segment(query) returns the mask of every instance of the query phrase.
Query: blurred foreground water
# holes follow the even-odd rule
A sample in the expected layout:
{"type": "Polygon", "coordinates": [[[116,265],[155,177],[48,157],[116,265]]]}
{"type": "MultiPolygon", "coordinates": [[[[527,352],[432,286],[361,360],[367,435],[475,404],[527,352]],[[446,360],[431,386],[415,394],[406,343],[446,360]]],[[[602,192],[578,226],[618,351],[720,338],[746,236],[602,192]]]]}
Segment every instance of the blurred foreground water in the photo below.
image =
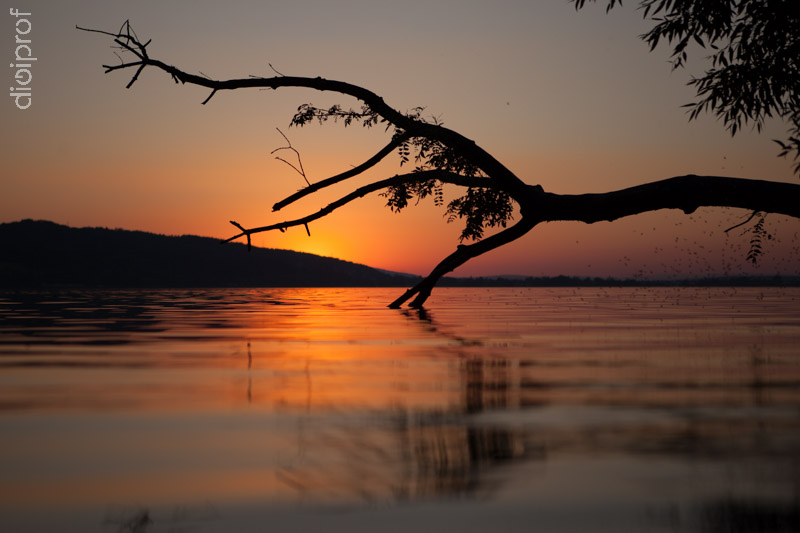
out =
{"type": "Polygon", "coordinates": [[[426,311],[387,309],[399,289],[252,289],[120,291],[67,291],[0,293],[0,531],[24,531],[606,531],[800,531],[800,289],[758,288],[436,289],[426,311]]]}

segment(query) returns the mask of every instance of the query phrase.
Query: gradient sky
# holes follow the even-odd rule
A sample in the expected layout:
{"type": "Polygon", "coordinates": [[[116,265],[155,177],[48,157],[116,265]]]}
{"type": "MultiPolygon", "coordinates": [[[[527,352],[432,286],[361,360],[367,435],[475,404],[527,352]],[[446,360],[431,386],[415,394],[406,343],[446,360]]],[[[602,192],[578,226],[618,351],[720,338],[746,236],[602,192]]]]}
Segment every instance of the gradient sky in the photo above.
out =
{"type": "MultiPolygon", "coordinates": [[[[687,70],[670,71],[667,48],[651,52],[637,37],[649,27],[632,5],[605,15],[604,4],[576,12],[566,0],[416,1],[393,2],[374,0],[324,1],[2,1],[0,52],[13,61],[15,26],[9,8],[32,12],[33,107],[19,111],[8,95],[1,108],[0,223],[34,217],[66,224],[224,237],[234,234],[230,218],[252,227],[304,215],[361,184],[397,173],[397,158],[390,157],[365,177],[273,214],[271,204],[302,187],[303,179],[269,153],[286,143],[275,128],[281,128],[301,152],[308,177],[315,182],[363,162],[389,140],[386,132],[334,125],[287,128],[299,103],[351,105],[350,100],[303,89],[222,92],[204,107],[205,89],[176,85],[162,71],[146,70],[131,90],[124,89],[133,72],[104,74],[101,64],[117,62],[105,36],[77,31],[75,25],[114,31],[128,18],[141,38],[151,40],[150,55],[188,71],[219,78],[270,75],[269,64],[284,74],[340,79],[370,88],[401,112],[419,106],[484,147],[527,182],[557,193],[601,192],[688,173],[794,181],[789,161],[778,158],[773,138],[784,138],[784,125],[772,124],[760,136],[748,130],[732,138],[712,116],[689,123],[681,105],[694,100],[688,76],[702,73],[702,49],[687,70]]],[[[758,268],[744,262],[750,236],[723,230],[748,216],[742,209],[701,209],[689,217],[678,211],[660,211],[605,224],[553,223],[538,227],[519,241],[474,260],[455,272],[459,275],[509,274],[653,277],[716,274],[800,274],[800,222],[771,214],[767,229],[774,235],[758,268]]],[[[255,245],[299,250],[351,260],[380,268],[425,274],[458,244],[459,224],[449,224],[429,201],[398,215],[388,211],[375,193],[312,225],[310,238],[300,229],[254,236],[255,245]]],[[[15,71],[9,67],[5,78],[11,86],[15,71]]]]}

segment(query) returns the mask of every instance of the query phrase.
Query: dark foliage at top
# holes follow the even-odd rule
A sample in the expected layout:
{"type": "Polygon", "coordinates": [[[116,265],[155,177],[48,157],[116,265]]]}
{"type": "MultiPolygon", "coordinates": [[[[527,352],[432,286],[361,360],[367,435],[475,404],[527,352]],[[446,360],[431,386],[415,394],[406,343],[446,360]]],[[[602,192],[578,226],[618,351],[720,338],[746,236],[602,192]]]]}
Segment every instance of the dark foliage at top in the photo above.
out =
{"type": "MultiPolygon", "coordinates": [[[[779,155],[785,157],[793,154],[795,172],[800,174],[800,3],[796,0],[639,0],[639,6],[644,16],[655,23],[652,29],[640,37],[654,50],[664,40],[672,47],[672,68],[684,67],[688,59],[688,49],[693,43],[709,51],[710,66],[702,76],[690,78],[689,84],[695,87],[699,100],[688,104],[691,120],[706,112],[712,113],[721,119],[733,136],[744,126],[751,125],[760,132],[766,120],[774,117],[784,120],[789,126],[788,139],[774,141],[782,147],[779,155]]],[[[622,0],[608,0],[607,11],[620,4],[622,0]]],[[[587,0],[574,0],[577,9],[583,8],[587,0]]]]}

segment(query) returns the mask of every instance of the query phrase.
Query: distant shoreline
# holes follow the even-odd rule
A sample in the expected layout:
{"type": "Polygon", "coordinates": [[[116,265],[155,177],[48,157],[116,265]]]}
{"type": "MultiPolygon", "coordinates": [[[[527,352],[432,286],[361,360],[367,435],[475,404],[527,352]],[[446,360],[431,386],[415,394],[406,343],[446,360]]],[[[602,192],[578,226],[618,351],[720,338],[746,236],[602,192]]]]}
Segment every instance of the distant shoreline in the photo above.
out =
{"type": "MultiPolygon", "coordinates": [[[[239,242],[221,246],[218,239],[193,236],[168,236],[136,231],[100,228],[73,228],[47,221],[25,220],[0,224],[0,289],[177,288],[236,288],[409,287],[421,280],[421,276],[383,270],[343,260],[292,251],[254,247],[251,252],[239,242]]],[[[516,276],[444,277],[437,285],[441,287],[716,287],[800,287],[800,276],[724,276],[667,280],[562,276],[551,277],[516,276]]]]}
{"type": "MultiPolygon", "coordinates": [[[[800,287],[800,277],[796,276],[787,277],[775,276],[754,277],[750,276],[668,280],[646,280],[603,278],[588,278],[565,276],[555,277],[528,277],[520,279],[497,277],[445,277],[436,285],[440,287],[455,288],[570,288],[593,287],[603,288],[624,287],[687,287],[710,288],[760,287],[787,288],[800,287]]],[[[374,285],[356,284],[308,284],[286,285],[264,284],[245,285],[241,284],[186,284],[160,285],[49,283],[0,284],[0,291],[5,292],[20,290],[130,290],[209,289],[248,289],[335,288],[399,288],[413,285],[414,279],[409,276],[409,282],[404,284],[400,282],[374,285]]]]}
{"type": "Polygon", "coordinates": [[[602,278],[596,277],[592,278],[572,276],[508,278],[500,276],[494,277],[460,278],[443,278],[439,285],[443,287],[447,286],[454,287],[796,287],[800,286],[800,276],[736,276],[693,278],[684,278],[672,280],[661,280],[602,278]]]}

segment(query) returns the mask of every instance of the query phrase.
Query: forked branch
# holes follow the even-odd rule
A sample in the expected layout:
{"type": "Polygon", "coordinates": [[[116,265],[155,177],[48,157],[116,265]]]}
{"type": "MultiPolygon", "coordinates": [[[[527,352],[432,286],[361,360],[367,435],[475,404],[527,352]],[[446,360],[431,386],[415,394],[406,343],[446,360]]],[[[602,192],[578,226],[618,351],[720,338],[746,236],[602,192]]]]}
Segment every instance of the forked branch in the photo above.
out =
{"type": "Polygon", "coordinates": [[[393,138],[386,146],[365,162],[349,170],[312,184],[305,188],[274,204],[273,211],[277,211],[302,198],[320,190],[361,174],[373,167],[412,136],[406,132],[393,138]]]}
{"type": "Polygon", "coordinates": [[[275,155],[275,159],[282,161],[298,173],[305,181],[310,188],[311,184],[308,179],[302,164],[301,156],[298,150],[294,148],[287,136],[278,128],[275,128],[287,142],[287,146],[275,149],[270,153],[274,155],[277,152],[283,150],[289,150],[293,152],[297,159],[298,165],[296,166],[285,159],[275,155]]]}
{"type": "Polygon", "coordinates": [[[245,229],[236,222],[230,222],[242,231],[223,242],[230,242],[242,237],[249,237],[253,234],[277,230],[284,231],[290,227],[305,226],[328,215],[337,209],[351,202],[368,194],[395,186],[431,180],[437,180],[444,183],[465,187],[482,187],[486,185],[486,178],[467,177],[441,170],[432,170],[398,175],[363,186],[329,204],[321,209],[307,216],[297,219],[249,229],[245,229]]]}

